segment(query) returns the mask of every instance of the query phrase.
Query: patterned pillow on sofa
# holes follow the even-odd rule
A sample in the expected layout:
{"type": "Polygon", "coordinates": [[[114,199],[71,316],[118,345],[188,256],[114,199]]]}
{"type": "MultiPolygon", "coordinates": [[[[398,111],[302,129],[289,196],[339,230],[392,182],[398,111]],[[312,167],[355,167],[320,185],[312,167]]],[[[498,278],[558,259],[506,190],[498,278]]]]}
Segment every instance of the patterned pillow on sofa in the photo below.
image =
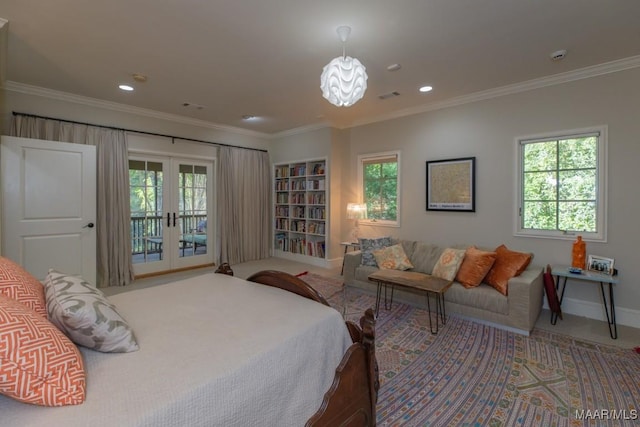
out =
{"type": "Polygon", "coordinates": [[[379,268],[382,269],[386,269],[405,270],[413,268],[413,266],[407,256],[401,244],[395,244],[397,245],[390,246],[377,250],[373,251],[374,257],[379,268]]]}
{"type": "Polygon", "coordinates": [[[102,292],[84,280],[80,277],[63,274],[51,268],[44,283],[48,314],[51,321],[75,343],[91,349],[103,352],[130,352],[140,349],[132,329],[116,310],[115,306],[109,302],[102,292]]]}
{"type": "Polygon", "coordinates": [[[464,249],[460,249],[446,248],[443,252],[433,269],[432,274],[434,276],[448,280],[454,280],[465,256],[466,250],[464,249]]]}
{"type": "Polygon", "coordinates": [[[377,265],[373,252],[382,248],[392,246],[392,242],[391,237],[383,237],[379,238],[372,239],[364,238],[360,238],[359,242],[362,255],[361,261],[361,265],[371,266],[376,267],[377,265]]]}

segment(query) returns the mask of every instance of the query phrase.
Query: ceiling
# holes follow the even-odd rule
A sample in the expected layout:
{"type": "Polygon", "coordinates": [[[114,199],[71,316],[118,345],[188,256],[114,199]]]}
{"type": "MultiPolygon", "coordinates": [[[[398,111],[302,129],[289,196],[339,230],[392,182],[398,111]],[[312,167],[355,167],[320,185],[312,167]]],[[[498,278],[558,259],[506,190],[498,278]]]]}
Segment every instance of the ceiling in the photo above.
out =
{"type": "Polygon", "coordinates": [[[413,112],[477,93],[640,55],[640,1],[636,0],[193,0],[171,1],[143,0],[131,1],[39,0],[1,0],[0,17],[9,21],[6,78],[9,84],[28,85],[195,119],[218,125],[271,134],[324,125],[344,128],[413,112]],[[351,107],[335,107],[322,98],[319,83],[323,66],[343,51],[335,28],[348,24],[353,29],[346,46],[346,53],[359,59],[368,69],[368,89],[363,99],[351,107]],[[549,54],[564,48],[568,53],[562,61],[552,61],[549,54]],[[136,83],[131,76],[136,72],[149,77],[145,83],[136,83]],[[124,92],[117,88],[120,83],[132,84],[136,91],[124,92]],[[395,91],[401,95],[383,100],[378,96],[395,91]],[[430,93],[417,92],[422,85],[434,86],[430,93]],[[390,64],[401,64],[400,71],[387,71],[390,64]],[[196,104],[203,108],[184,107],[184,103],[196,104]],[[255,120],[242,120],[244,115],[256,116],[255,120]]]}

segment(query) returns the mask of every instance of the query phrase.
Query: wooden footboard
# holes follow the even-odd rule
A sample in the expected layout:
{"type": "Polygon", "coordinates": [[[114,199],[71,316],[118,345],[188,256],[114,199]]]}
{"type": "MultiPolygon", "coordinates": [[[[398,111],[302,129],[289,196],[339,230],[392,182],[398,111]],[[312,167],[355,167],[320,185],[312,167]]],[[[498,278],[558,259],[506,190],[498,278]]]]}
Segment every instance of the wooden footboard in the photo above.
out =
{"type": "MultiPolygon", "coordinates": [[[[347,320],[346,324],[353,342],[346,352],[336,370],[334,380],[330,388],[325,394],[323,401],[318,411],[308,421],[305,425],[318,427],[323,426],[331,427],[342,426],[376,426],[376,406],[379,386],[377,361],[375,355],[375,319],[373,309],[368,309],[360,320],[360,326],[347,320]]],[[[305,282],[295,276],[283,272],[271,270],[264,270],[253,275],[246,280],[284,289],[328,306],[326,299],[305,282]]]]}

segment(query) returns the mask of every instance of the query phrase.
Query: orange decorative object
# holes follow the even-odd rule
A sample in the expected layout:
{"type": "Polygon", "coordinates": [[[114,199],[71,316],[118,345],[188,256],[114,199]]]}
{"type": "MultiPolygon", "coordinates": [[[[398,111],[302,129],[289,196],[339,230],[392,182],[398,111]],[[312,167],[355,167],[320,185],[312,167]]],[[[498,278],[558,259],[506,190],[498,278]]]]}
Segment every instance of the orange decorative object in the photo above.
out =
{"type": "Polygon", "coordinates": [[[586,243],[583,241],[581,236],[577,236],[576,242],[574,240],[572,251],[572,267],[583,269],[585,269],[586,255],[586,243]]]}

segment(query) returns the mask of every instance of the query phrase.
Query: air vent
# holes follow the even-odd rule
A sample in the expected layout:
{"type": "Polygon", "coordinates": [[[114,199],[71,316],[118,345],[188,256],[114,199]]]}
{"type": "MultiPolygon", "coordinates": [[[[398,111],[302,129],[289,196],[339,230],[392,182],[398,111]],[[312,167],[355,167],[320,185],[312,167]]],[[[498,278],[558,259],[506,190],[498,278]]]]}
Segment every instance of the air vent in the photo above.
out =
{"type": "Polygon", "coordinates": [[[400,93],[396,91],[395,91],[384,94],[380,95],[379,94],[379,99],[384,100],[391,98],[396,97],[400,95],[400,93]]]}
{"type": "Polygon", "coordinates": [[[182,106],[186,108],[201,110],[205,108],[205,106],[193,103],[188,102],[184,102],[183,104],[182,102],[182,106]]]}

